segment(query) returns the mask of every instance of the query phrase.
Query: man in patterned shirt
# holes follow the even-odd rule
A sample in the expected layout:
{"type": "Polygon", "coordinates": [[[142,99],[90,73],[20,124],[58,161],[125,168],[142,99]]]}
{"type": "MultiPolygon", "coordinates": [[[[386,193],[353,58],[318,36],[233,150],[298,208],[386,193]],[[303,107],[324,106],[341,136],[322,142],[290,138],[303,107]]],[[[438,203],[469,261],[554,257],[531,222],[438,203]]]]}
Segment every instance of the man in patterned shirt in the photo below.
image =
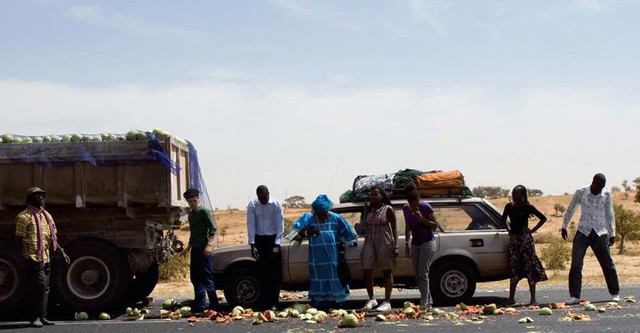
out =
{"type": "Polygon", "coordinates": [[[46,319],[49,293],[49,281],[51,270],[50,264],[51,258],[50,248],[57,249],[56,235],[57,231],[54,221],[50,214],[44,209],[45,191],[37,187],[28,189],[26,200],[28,207],[16,216],[16,244],[19,248],[20,253],[25,261],[25,268],[29,293],[29,306],[28,313],[31,326],[38,327],[45,325],[54,325],[54,323],[46,319]]]}
{"type": "Polygon", "coordinates": [[[564,217],[561,233],[563,239],[567,240],[567,227],[575,211],[577,205],[580,205],[581,211],[577,232],[573,240],[572,259],[569,277],[569,287],[570,297],[565,303],[574,304],[580,301],[582,281],[582,271],[585,253],[588,247],[592,249],[603,271],[609,292],[614,302],[620,301],[619,292],[619,281],[615,265],[611,256],[609,247],[615,243],[615,220],[612,200],[610,191],[605,189],[606,179],[603,174],[599,173],[593,176],[591,185],[578,189],[575,193],[564,217]]]}

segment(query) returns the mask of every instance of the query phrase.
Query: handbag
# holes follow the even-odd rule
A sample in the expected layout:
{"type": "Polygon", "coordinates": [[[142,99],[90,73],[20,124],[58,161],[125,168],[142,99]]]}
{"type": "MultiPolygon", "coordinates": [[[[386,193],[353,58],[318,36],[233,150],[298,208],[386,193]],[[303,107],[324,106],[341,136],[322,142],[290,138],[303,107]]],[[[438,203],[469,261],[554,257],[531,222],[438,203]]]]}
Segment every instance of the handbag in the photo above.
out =
{"type": "Polygon", "coordinates": [[[338,250],[338,256],[337,271],[338,277],[342,285],[344,286],[348,285],[352,278],[351,272],[349,266],[347,262],[345,253],[346,251],[344,244],[340,244],[338,250]]]}

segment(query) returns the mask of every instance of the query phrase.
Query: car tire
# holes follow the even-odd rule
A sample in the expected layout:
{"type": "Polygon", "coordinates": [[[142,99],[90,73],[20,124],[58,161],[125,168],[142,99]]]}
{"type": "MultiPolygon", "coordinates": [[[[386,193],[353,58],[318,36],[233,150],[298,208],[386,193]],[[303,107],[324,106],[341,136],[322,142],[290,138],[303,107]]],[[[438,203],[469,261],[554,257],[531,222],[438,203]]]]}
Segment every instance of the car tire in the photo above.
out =
{"type": "Polygon", "coordinates": [[[240,266],[242,267],[233,268],[232,267],[225,280],[225,287],[224,291],[225,297],[228,303],[233,306],[253,307],[260,298],[261,294],[260,285],[257,277],[258,273],[256,268],[251,266],[240,266]]]}
{"type": "Polygon", "coordinates": [[[465,264],[457,262],[449,262],[441,265],[436,268],[430,282],[430,289],[435,303],[440,304],[455,304],[468,299],[473,296],[476,288],[476,280],[475,275],[471,269],[465,264]]]}
{"type": "Polygon", "coordinates": [[[54,276],[55,286],[57,299],[71,310],[78,311],[104,311],[118,306],[127,301],[130,296],[132,276],[130,266],[125,253],[114,245],[101,239],[87,239],[74,242],[67,246],[67,252],[71,260],[69,265],[56,265],[54,276]]]}

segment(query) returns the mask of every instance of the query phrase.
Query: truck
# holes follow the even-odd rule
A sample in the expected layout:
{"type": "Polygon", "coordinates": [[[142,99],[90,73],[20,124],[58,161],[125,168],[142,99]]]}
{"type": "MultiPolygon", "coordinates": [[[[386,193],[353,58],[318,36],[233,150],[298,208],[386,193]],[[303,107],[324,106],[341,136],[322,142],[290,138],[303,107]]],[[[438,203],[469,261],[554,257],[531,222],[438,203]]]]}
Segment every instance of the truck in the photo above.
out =
{"type": "Polygon", "coordinates": [[[153,290],[159,279],[159,264],[167,261],[184,247],[174,232],[182,222],[187,204],[181,193],[191,186],[206,192],[197,160],[197,153],[190,143],[162,131],[145,132],[133,130],[126,134],[80,135],[33,137],[3,136],[0,145],[0,308],[18,311],[24,307],[27,286],[23,272],[23,260],[17,252],[14,241],[16,215],[25,208],[26,190],[37,185],[47,192],[45,207],[51,214],[57,226],[59,243],[71,260],[67,265],[58,251],[52,255],[51,292],[50,304],[58,304],[70,310],[99,311],[146,299],[153,290]]]}

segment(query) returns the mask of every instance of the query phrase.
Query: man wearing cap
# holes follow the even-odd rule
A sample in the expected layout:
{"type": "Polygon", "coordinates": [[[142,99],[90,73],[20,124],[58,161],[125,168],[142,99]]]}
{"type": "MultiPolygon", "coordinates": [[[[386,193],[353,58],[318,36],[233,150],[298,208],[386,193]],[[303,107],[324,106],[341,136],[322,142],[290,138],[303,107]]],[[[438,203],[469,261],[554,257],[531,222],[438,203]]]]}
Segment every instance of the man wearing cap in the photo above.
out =
{"type": "Polygon", "coordinates": [[[256,259],[259,273],[258,278],[261,284],[262,296],[257,308],[271,309],[277,307],[279,298],[280,286],[282,275],[280,246],[282,241],[284,229],[284,216],[282,206],[280,202],[270,197],[268,188],[264,185],[259,185],[256,190],[257,198],[249,202],[247,209],[247,221],[248,241],[251,247],[252,256],[256,259]]]}
{"type": "Polygon", "coordinates": [[[46,319],[48,302],[51,267],[51,257],[50,248],[58,249],[56,238],[57,229],[51,215],[44,209],[45,191],[37,187],[28,188],[26,199],[27,207],[16,216],[16,229],[15,234],[17,247],[25,261],[25,268],[27,280],[29,300],[28,318],[32,327],[41,327],[45,325],[54,325],[54,323],[46,319]]]}
{"type": "Polygon", "coordinates": [[[189,188],[183,195],[189,205],[190,211],[188,217],[190,232],[189,244],[180,255],[184,256],[191,251],[190,266],[190,278],[194,288],[194,305],[192,308],[192,313],[199,313],[207,309],[206,304],[206,298],[209,297],[209,305],[208,309],[217,310],[218,306],[218,301],[213,279],[213,251],[215,236],[217,229],[214,219],[209,210],[204,207],[200,206],[200,193],[197,189],[189,188]]]}

